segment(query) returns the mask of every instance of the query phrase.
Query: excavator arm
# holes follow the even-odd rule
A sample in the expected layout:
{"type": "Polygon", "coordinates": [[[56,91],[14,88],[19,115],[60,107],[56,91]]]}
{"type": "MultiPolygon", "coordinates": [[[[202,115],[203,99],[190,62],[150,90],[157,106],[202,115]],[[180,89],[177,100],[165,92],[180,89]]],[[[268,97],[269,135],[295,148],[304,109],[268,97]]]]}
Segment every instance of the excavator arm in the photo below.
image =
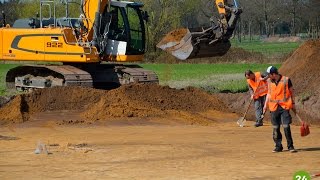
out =
{"type": "Polygon", "coordinates": [[[231,45],[229,39],[231,38],[236,26],[236,24],[242,12],[242,9],[238,7],[237,1],[233,0],[233,4],[228,4],[226,0],[216,0],[215,3],[219,13],[219,16],[215,23],[215,18],[210,18],[211,26],[207,28],[195,28],[191,29],[183,28],[174,30],[168,33],[157,45],[157,47],[171,54],[177,58],[181,60],[196,58],[206,57],[221,56],[225,54],[229,49],[231,45]]]}

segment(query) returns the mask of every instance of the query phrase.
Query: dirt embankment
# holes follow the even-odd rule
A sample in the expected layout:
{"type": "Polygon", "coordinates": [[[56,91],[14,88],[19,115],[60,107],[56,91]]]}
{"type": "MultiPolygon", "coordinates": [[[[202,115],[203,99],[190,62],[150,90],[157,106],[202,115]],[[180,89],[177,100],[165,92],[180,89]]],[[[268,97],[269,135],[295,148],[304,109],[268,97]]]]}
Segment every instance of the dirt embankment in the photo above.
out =
{"type": "Polygon", "coordinates": [[[16,96],[13,100],[0,109],[0,115],[1,124],[12,123],[20,123],[29,120],[30,115],[40,112],[63,110],[78,110],[82,111],[82,116],[86,121],[105,120],[111,118],[151,117],[158,117],[173,113],[178,116],[186,113],[190,115],[210,110],[225,111],[226,107],[218,98],[199,89],[193,88],[188,88],[180,90],[154,84],[136,84],[134,85],[121,86],[120,88],[107,91],[88,88],[70,87],[58,87],[36,90],[30,93],[16,96]]]}
{"type": "Polygon", "coordinates": [[[295,91],[298,111],[303,114],[305,118],[309,119],[314,123],[320,124],[320,84],[319,86],[320,78],[320,40],[309,40],[300,46],[283,64],[279,70],[282,74],[287,76],[291,78],[295,91]]]}

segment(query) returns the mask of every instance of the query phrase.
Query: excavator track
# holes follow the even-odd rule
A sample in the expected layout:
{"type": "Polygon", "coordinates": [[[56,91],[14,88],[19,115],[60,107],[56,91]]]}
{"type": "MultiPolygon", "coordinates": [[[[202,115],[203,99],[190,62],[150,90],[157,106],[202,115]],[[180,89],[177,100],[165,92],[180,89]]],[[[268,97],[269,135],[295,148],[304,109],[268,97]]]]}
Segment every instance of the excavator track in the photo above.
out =
{"type": "Polygon", "coordinates": [[[66,65],[62,66],[48,66],[47,68],[51,70],[59,73],[63,75],[64,77],[65,83],[64,81],[65,86],[78,86],[89,87],[93,87],[93,81],[91,75],[87,72],[75,67],[69,65],[66,65]]]}
{"type": "Polygon", "coordinates": [[[159,81],[157,75],[152,71],[137,67],[132,67],[120,66],[118,71],[121,72],[122,76],[120,78],[120,84],[125,85],[123,84],[136,83],[134,82],[141,83],[159,83],[159,81]]]}
{"type": "Polygon", "coordinates": [[[136,65],[131,65],[127,66],[119,64],[75,64],[73,65],[31,65],[19,66],[8,71],[6,78],[7,88],[11,89],[15,88],[19,90],[23,91],[35,88],[46,88],[56,86],[72,86],[91,87],[103,89],[109,89],[132,83],[159,83],[158,76],[153,72],[136,65]]]}

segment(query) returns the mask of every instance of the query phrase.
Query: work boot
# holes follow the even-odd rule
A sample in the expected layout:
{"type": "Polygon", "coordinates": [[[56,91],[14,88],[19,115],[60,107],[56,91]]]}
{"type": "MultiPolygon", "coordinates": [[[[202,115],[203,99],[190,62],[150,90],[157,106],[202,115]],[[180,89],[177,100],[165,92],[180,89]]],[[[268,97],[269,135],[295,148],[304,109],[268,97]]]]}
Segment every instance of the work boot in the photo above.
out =
{"type": "Polygon", "coordinates": [[[288,150],[292,153],[296,153],[298,151],[293,147],[294,146],[288,148],[288,150]]]}
{"type": "Polygon", "coordinates": [[[282,152],[283,148],[282,145],[281,147],[277,147],[271,152],[275,153],[282,152]]]}
{"type": "Polygon", "coordinates": [[[257,122],[253,125],[256,127],[263,126],[263,122],[257,122]]]}

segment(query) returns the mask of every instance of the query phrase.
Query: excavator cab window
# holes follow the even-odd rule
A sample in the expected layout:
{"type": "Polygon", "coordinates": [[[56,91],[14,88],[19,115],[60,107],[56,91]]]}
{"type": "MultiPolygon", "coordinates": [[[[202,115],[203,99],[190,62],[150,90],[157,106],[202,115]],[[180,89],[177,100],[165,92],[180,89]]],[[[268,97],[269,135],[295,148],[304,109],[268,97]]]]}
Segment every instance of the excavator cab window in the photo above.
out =
{"type": "MultiPolygon", "coordinates": [[[[123,41],[127,42],[126,55],[139,55],[145,53],[145,30],[142,12],[140,9],[140,5],[132,2],[132,5],[122,6],[121,7],[115,6],[111,6],[110,12],[110,24],[108,34],[108,39],[119,41],[123,41]]],[[[107,22],[101,22],[103,23],[102,27],[104,27],[107,22]]]]}
{"type": "Polygon", "coordinates": [[[128,41],[128,35],[125,24],[124,16],[122,15],[123,13],[119,7],[113,7],[113,6],[111,7],[110,16],[111,20],[109,29],[108,38],[111,39],[119,41],[128,41]]]}
{"type": "Polygon", "coordinates": [[[145,33],[143,18],[141,13],[142,11],[137,7],[132,6],[128,6],[126,9],[126,14],[127,14],[130,27],[130,40],[131,40],[128,47],[128,53],[137,54],[144,53],[145,45],[145,33]]]}

